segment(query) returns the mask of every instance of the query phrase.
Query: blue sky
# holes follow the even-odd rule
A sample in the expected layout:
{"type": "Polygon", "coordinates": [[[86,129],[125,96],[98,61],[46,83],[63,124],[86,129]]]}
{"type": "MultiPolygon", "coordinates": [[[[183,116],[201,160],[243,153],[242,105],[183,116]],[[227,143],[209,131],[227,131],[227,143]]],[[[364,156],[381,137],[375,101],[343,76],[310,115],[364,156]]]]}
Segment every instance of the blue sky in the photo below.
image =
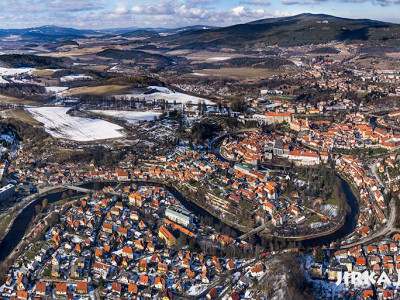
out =
{"type": "Polygon", "coordinates": [[[223,26],[246,22],[264,18],[288,16],[306,12],[315,13],[324,13],[342,17],[355,18],[368,18],[385,21],[400,23],[400,0],[107,0],[0,0],[0,28],[22,28],[49,25],[53,25],[77,28],[101,29],[109,28],[144,27],[165,27],[169,28],[200,24],[205,25],[223,26]]]}

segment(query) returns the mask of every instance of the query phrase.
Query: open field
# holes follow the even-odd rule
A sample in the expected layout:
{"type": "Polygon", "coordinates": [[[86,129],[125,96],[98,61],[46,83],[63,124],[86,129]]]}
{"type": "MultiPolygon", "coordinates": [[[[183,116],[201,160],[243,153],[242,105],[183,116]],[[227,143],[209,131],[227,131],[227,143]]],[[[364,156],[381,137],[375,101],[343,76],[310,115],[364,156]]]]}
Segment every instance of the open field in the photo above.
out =
{"type": "Polygon", "coordinates": [[[270,98],[278,100],[280,100],[293,101],[296,97],[297,96],[287,95],[270,95],[270,98]]]}
{"type": "Polygon", "coordinates": [[[54,70],[46,69],[42,69],[38,70],[32,71],[32,74],[39,76],[49,76],[53,75],[55,71],[54,70]]]}
{"type": "Polygon", "coordinates": [[[120,94],[127,90],[128,88],[127,86],[117,85],[103,85],[105,86],[87,87],[80,87],[71,89],[67,94],[72,96],[75,95],[81,95],[86,94],[97,95],[108,96],[120,94]]]}
{"type": "Polygon", "coordinates": [[[80,48],[73,48],[68,51],[64,52],[53,52],[41,54],[38,54],[38,56],[42,56],[61,57],[72,57],[72,58],[76,56],[89,55],[102,51],[105,48],[102,46],[94,46],[96,47],[80,48]]]}
{"type": "MultiPolygon", "coordinates": [[[[260,77],[269,77],[273,75],[283,74],[288,72],[276,70],[253,68],[223,68],[219,69],[209,69],[197,70],[193,72],[200,75],[199,76],[203,75],[220,77],[237,78],[260,77]]],[[[187,74],[191,76],[195,76],[197,75],[187,74]]]]}
{"type": "Polygon", "coordinates": [[[395,52],[391,53],[386,53],[386,55],[392,58],[399,59],[400,59],[400,53],[398,52],[395,52]]]}
{"type": "Polygon", "coordinates": [[[0,113],[3,117],[8,118],[12,118],[17,119],[23,122],[24,122],[37,126],[41,125],[41,123],[33,118],[33,117],[23,109],[16,109],[10,110],[12,109],[8,110],[2,111],[0,113]]]}
{"type": "Polygon", "coordinates": [[[109,67],[108,65],[95,65],[93,66],[85,66],[84,69],[98,71],[103,71],[109,67]]]}
{"type": "Polygon", "coordinates": [[[351,67],[356,66],[359,68],[371,68],[383,70],[388,70],[399,69],[400,67],[400,61],[393,52],[390,56],[373,57],[369,56],[363,56],[352,59],[346,65],[351,67]]]}
{"type": "Polygon", "coordinates": [[[0,102],[12,104],[25,105],[37,105],[40,103],[34,102],[36,101],[21,99],[4,95],[0,95],[0,102]]]}

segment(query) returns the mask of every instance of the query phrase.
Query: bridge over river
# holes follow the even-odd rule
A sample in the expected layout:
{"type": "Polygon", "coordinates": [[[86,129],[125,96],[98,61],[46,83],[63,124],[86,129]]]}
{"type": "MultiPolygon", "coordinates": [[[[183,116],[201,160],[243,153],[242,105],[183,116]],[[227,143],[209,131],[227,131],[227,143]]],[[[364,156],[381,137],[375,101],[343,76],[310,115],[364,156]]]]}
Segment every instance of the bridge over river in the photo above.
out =
{"type": "MultiPolygon", "coordinates": [[[[98,192],[98,190],[94,190],[81,187],[72,185],[63,185],[58,187],[63,188],[80,192],[87,193],[94,193],[98,192]]],[[[104,193],[109,194],[115,196],[121,197],[122,195],[122,193],[121,192],[105,191],[103,190],[104,193]]]]}

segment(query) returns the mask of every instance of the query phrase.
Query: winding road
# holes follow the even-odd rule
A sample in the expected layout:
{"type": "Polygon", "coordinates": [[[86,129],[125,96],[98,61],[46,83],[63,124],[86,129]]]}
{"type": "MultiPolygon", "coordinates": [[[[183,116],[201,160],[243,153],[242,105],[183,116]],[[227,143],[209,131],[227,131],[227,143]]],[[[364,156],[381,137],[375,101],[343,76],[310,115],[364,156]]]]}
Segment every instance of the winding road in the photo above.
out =
{"type": "Polygon", "coordinates": [[[396,210],[395,203],[394,199],[392,199],[389,205],[390,209],[390,213],[388,221],[385,226],[385,227],[369,236],[360,240],[356,242],[345,245],[340,248],[346,249],[362,244],[365,244],[377,238],[396,232],[400,232],[400,228],[395,228],[394,224],[396,219],[396,210]]]}

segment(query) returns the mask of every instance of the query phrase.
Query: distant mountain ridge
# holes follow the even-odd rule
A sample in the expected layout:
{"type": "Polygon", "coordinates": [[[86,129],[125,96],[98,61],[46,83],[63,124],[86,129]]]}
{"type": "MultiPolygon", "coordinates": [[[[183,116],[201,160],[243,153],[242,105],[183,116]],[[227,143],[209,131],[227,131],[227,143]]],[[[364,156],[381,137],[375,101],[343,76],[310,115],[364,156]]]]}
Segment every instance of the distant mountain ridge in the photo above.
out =
{"type": "Polygon", "coordinates": [[[60,39],[74,39],[85,38],[93,36],[99,36],[103,34],[98,31],[90,30],[81,30],[72,28],[60,27],[51,25],[49,26],[45,26],[29,28],[21,29],[0,29],[0,38],[4,39],[9,38],[15,36],[19,36],[23,40],[37,40],[50,41],[60,39]]]}
{"type": "Polygon", "coordinates": [[[383,45],[400,47],[400,25],[391,23],[366,19],[347,19],[324,14],[311,14],[307,13],[288,17],[263,19],[243,24],[239,24],[226,27],[215,27],[204,25],[196,25],[172,29],[160,28],[138,28],[134,27],[105,30],[83,30],[53,26],[46,26],[23,29],[0,29],[0,40],[15,39],[25,41],[51,41],[81,39],[93,37],[106,38],[117,36],[124,38],[136,37],[145,38],[149,41],[165,43],[177,49],[217,49],[224,48],[245,49],[262,45],[297,46],[315,44],[325,44],[332,41],[337,41],[349,43],[362,43],[367,46],[383,45]]]}
{"type": "Polygon", "coordinates": [[[177,45],[178,48],[186,48],[199,49],[228,47],[237,48],[250,47],[261,43],[267,45],[290,46],[297,46],[315,44],[324,44],[332,41],[353,42],[375,44],[382,44],[400,46],[400,25],[391,23],[365,19],[350,19],[342,18],[321,14],[301,14],[296,16],[276,18],[269,18],[248,23],[219,28],[204,30],[194,30],[173,35],[168,37],[168,43],[172,45],[177,45]]]}

